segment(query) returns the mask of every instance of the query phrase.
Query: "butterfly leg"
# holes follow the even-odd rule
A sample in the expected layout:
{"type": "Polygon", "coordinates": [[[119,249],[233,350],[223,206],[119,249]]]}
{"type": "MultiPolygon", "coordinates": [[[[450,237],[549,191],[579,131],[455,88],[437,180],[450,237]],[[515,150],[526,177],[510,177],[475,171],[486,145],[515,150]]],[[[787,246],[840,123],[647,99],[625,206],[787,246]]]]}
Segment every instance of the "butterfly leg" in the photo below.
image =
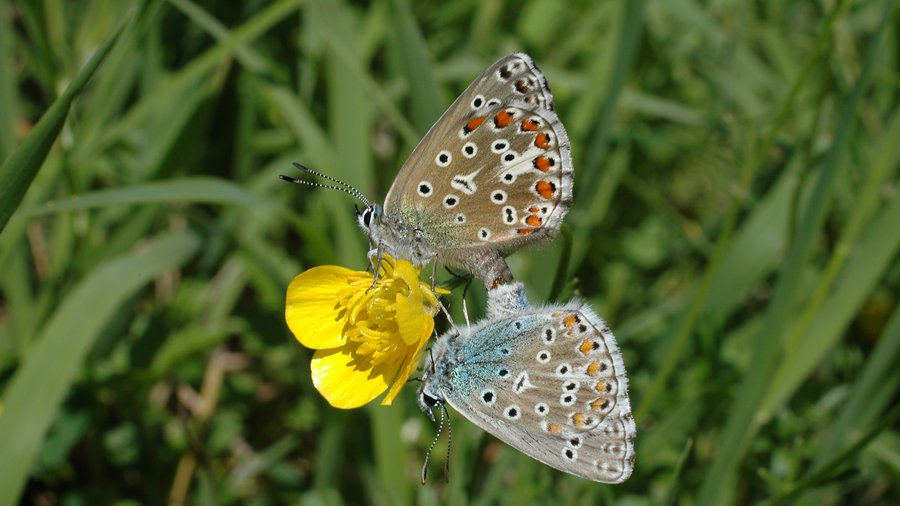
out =
{"type": "Polygon", "coordinates": [[[436,268],[437,262],[432,261],[431,283],[431,289],[433,293],[435,291],[436,277],[436,268]]]}
{"type": "Polygon", "coordinates": [[[373,288],[379,279],[380,277],[381,266],[383,258],[383,251],[381,243],[379,242],[378,246],[369,250],[367,255],[373,274],[373,282],[369,289],[373,288]]]}
{"type": "Polygon", "coordinates": [[[439,298],[437,300],[438,307],[445,316],[447,320],[451,327],[455,326],[453,319],[447,308],[439,298]]]}

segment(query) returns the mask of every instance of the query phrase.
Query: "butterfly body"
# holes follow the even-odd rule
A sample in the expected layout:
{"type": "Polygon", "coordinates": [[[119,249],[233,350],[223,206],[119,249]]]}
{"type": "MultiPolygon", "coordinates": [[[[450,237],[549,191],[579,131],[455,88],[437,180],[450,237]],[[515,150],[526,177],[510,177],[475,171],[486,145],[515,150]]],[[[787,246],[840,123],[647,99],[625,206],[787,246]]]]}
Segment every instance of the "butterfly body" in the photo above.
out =
{"type": "Polygon", "coordinates": [[[477,275],[488,286],[511,280],[503,256],[525,245],[553,238],[572,202],[573,170],[567,133],[553,110],[552,96],[543,76],[526,54],[512,53],[491,66],[466,89],[417,146],[401,169],[382,206],[370,206],[358,215],[358,222],[377,249],[422,265],[434,262],[462,267],[477,275]]]}
{"type": "Polygon", "coordinates": [[[441,337],[432,349],[433,369],[425,374],[420,392],[420,407],[427,412],[434,406],[447,403],[478,426],[526,454],[557,469],[599,482],[618,483],[628,479],[633,468],[635,427],[627,391],[627,377],[615,339],[605,322],[585,304],[577,301],[568,304],[526,309],[517,313],[494,317],[469,328],[461,327],[441,337]]]}

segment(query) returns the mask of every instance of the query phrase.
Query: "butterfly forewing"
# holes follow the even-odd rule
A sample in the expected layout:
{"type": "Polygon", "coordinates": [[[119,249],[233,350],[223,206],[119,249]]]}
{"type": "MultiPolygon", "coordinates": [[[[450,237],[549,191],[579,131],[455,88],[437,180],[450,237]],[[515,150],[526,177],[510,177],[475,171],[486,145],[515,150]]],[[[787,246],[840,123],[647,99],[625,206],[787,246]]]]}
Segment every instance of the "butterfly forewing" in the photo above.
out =
{"type": "Polygon", "coordinates": [[[463,256],[467,248],[490,248],[505,253],[524,243],[553,235],[558,229],[571,201],[573,177],[568,139],[564,128],[552,109],[552,98],[543,76],[527,55],[517,53],[507,56],[486,70],[454,103],[419,144],[401,170],[385,202],[385,213],[398,215],[420,228],[429,246],[442,257],[463,256]]]}
{"type": "Polygon", "coordinates": [[[586,305],[575,303],[563,306],[544,308],[474,328],[468,340],[462,340],[454,356],[456,361],[441,381],[446,401],[479,426],[523,452],[555,468],[596,481],[618,483],[628,478],[633,467],[635,427],[627,393],[627,377],[614,337],[604,322],[586,305]]]}

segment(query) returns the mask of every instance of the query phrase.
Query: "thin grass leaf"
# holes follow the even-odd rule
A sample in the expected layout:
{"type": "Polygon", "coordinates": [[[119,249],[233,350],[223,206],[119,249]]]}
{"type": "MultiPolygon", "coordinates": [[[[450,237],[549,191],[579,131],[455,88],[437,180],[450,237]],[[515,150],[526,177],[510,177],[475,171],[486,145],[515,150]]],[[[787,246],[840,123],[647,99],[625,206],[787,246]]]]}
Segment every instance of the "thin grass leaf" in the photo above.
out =
{"type": "Polygon", "coordinates": [[[838,341],[862,304],[891,268],[891,263],[900,247],[900,203],[895,195],[885,203],[884,209],[872,220],[886,181],[897,172],[900,154],[896,149],[896,139],[900,137],[900,113],[895,113],[893,121],[881,139],[865,183],[857,195],[859,205],[855,206],[835,247],[835,251],[812,293],[812,298],[798,319],[789,339],[785,344],[785,356],[772,382],[772,386],[761,408],[761,419],[766,420],[802,383],[816,365],[838,341]]]}
{"type": "Polygon", "coordinates": [[[419,132],[425,133],[442,113],[445,105],[437,80],[434,74],[431,56],[420,31],[413,18],[409,0],[391,0],[394,13],[392,33],[394,37],[396,49],[399,53],[400,63],[404,78],[409,85],[411,108],[413,123],[419,132]]]}
{"type": "Polygon", "coordinates": [[[828,467],[827,463],[854,431],[859,430],[859,425],[873,422],[868,415],[880,412],[885,406],[872,405],[880,398],[885,405],[890,401],[890,396],[878,395],[878,391],[895,393],[897,389],[897,376],[895,371],[894,381],[884,381],[891,376],[890,371],[895,370],[900,356],[900,308],[894,308],[893,315],[884,332],[861,370],[860,376],[851,389],[852,393],[840,413],[830,432],[830,436],[819,449],[813,462],[812,471],[819,471],[828,467]]]}
{"type": "Polygon", "coordinates": [[[0,160],[5,160],[13,150],[15,143],[15,136],[13,127],[20,119],[21,112],[19,106],[18,91],[15,78],[16,73],[14,68],[11,64],[12,60],[6,56],[10,54],[11,40],[14,29],[11,17],[7,16],[0,16],[0,160]]]}
{"type": "Polygon", "coordinates": [[[855,443],[842,452],[801,478],[791,490],[783,495],[774,499],[771,504],[775,505],[792,504],[793,499],[799,495],[819,485],[826,483],[854,461],[853,457],[860,452],[877,436],[894,425],[900,418],[900,405],[894,407],[884,416],[868,431],[860,436],[855,443]]]}
{"type": "Polygon", "coordinates": [[[789,323],[794,301],[801,286],[801,276],[825,217],[842,154],[852,131],[859,101],[869,82],[882,36],[895,3],[889,0],[885,2],[882,21],[873,36],[873,41],[866,54],[861,72],[849,95],[842,105],[836,128],[835,140],[824,162],[817,182],[793,239],[762,327],[754,341],[754,355],[747,375],[736,393],[726,424],[719,440],[718,455],[703,483],[698,500],[700,504],[716,504],[729,496],[728,488],[733,484],[736,468],[746,452],[749,440],[756,431],[754,420],[777,365],[781,345],[779,341],[789,323]]]}
{"type": "Polygon", "coordinates": [[[53,144],[64,124],[73,101],[81,92],[99,67],[129,23],[125,20],[97,50],[93,57],[78,73],[66,89],[54,102],[22,142],[0,166],[0,233],[4,229],[10,217],[21,202],[47,156],[53,144]]]}
{"type": "Polygon", "coordinates": [[[386,499],[386,503],[402,505],[412,503],[415,484],[404,471],[406,467],[397,463],[406,462],[409,456],[402,445],[397,444],[403,424],[402,406],[390,407],[374,406],[369,409],[372,421],[372,439],[375,469],[378,477],[379,491],[386,499]]]}
{"type": "Polygon", "coordinates": [[[266,212],[290,214],[287,210],[229,181],[210,177],[189,177],[172,179],[98,191],[21,209],[15,214],[15,218],[30,218],[69,211],[123,205],[139,205],[182,202],[235,205],[258,208],[266,212]]]}
{"type": "MultiPolygon", "coordinates": [[[[596,188],[599,170],[596,170],[604,156],[607,149],[607,138],[611,129],[612,118],[617,106],[623,88],[633,65],[641,32],[641,21],[645,4],[644,0],[633,0],[625,3],[625,13],[622,30],[611,78],[602,108],[593,127],[593,132],[586,151],[582,158],[584,162],[583,167],[589,168],[582,180],[582,184],[588,188],[596,188]]],[[[596,65],[602,65],[601,61],[596,65]]]]}
{"type": "Polygon", "coordinates": [[[666,499],[660,504],[669,505],[676,504],[676,498],[680,488],[682,488],[681,483],[681,477],[684,465],[691,452],[694,443],[693,439],[688,439],[685,444],[682,452],[675,467],[671,480],[671,484],[666,494],[666,499]]]}
{"type": "Polygon", "coordinates": [[[12,504],[16,503],[41,446],[42,439],[66,394],[77,377],[83,358],[111,318],[122,309],[122,304],[154,278],[167,271],[177,268],[195,253],[200,245],[198,238],[189,232],[181,232],[158,238],[145,244],[140,251],[123,255],[104,264],[76,286],[65,298],[47,323],[41,335],[4,391],[5,408],[0,418],[0,447],[4,448],[5,462],[15,462],[16,466],[5,466],[4,472],[0,474],[0,504],[12,504]],[[35,385],[40,385],[40,396],[35,395],[35,385]]]}

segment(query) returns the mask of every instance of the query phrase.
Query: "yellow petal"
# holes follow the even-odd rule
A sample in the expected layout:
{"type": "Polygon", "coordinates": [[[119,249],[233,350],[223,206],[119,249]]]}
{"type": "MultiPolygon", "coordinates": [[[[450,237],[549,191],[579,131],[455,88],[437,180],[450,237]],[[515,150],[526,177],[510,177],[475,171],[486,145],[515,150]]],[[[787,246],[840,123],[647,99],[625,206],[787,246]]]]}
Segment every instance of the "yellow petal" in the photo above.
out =
{"type": "Polygon", "coordinates": [[[419,279],[419,272],[409,261],[401,260],[396,263],[392,274],[394,278],[403,280],[412,290],[417,290],[421,283],[419,279]]]}
{"type": "Polygon", "coordinates": [[[384,399],[382,400],[381,405],[387,406],[391,405],[393,401],[407,381],[412,370],[418,363],[423,350],[433,329],[433,320],[431,320],[431,327],[419,344],[415,349],[410,348],[410,352],[404,361],[394,380],[394,381],[384,399]]]}
{"type": "Polygon", "coordinates": [[[311,364],[312,379],[316,388],[325,399],[334,407],[344,409],[350,409],[362,406],[374,399],[388,388],[388,379],[384,374],[379,374],[370,369],[363,370],[358,368],[353,364],[354,360],[347,347],[316,351],[311,364]]]}
{"type": "Polygon", "coordinates": [[[304,346],[315,349],[335,348],[343,344],[342,332],[345,321],[336,308],[337,300],[335,295],[350,283],[371,275],[337,266],[319,266],[304,272],[294,278],[287,289],[285,316],[287,324],[294,335],[304,346]]]}
{"type": "Polygon", "coordinates": [[[433,318],[422,305],[422,300],[398,295],[396,298],[396,322],[400,335],[405,344],[410,345],[415,345],[421,340],[423,332],[430,332],[434,325],[433,318]]]}

